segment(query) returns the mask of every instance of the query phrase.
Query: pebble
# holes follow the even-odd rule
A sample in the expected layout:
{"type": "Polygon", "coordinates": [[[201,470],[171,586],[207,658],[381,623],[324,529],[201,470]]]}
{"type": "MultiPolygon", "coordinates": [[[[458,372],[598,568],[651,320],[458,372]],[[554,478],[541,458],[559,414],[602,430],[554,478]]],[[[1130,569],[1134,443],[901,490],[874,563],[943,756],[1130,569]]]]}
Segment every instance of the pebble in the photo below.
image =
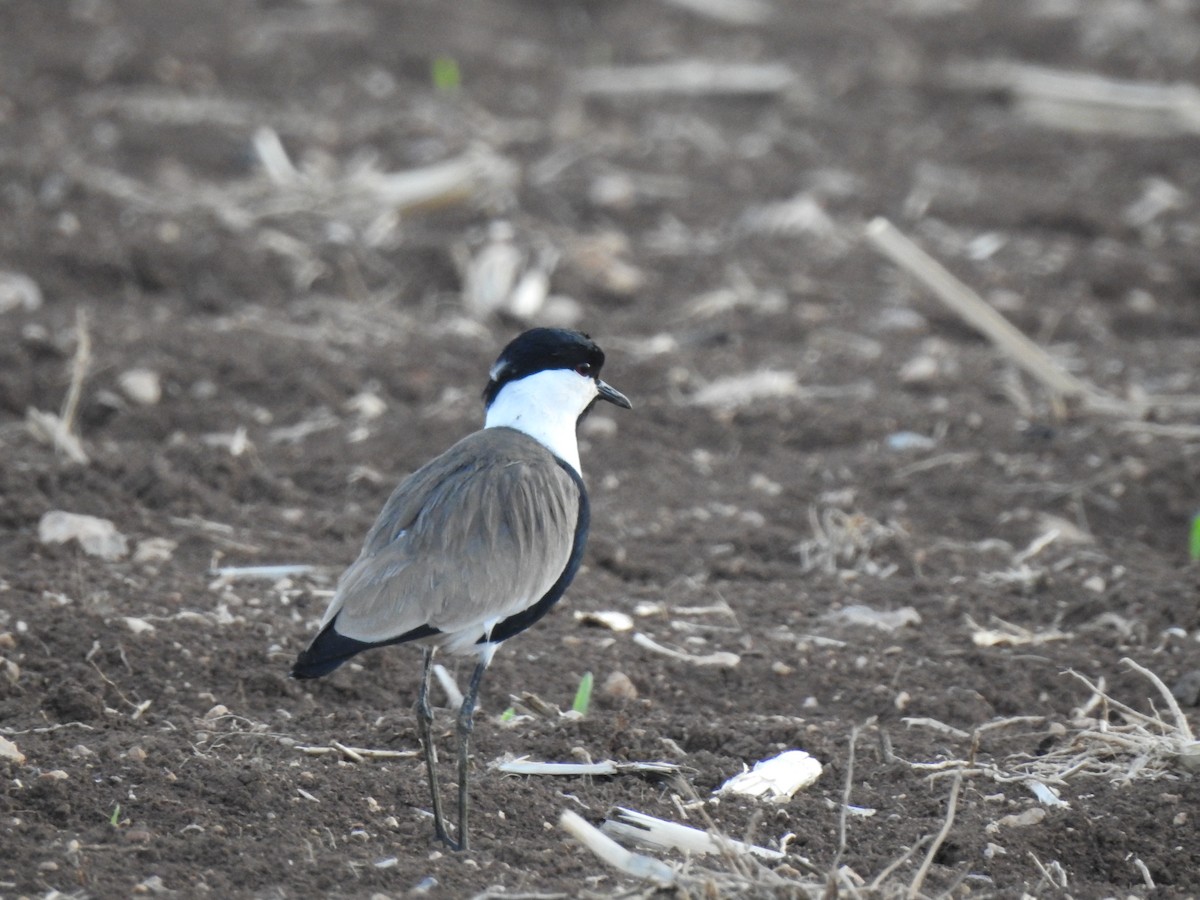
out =
{"type": "Polygon", "coordinates": [[[123,372],[118,378],[118,385],[127,398],[136,403],[143,406],[155,406],[162,398],[162,388],[159,374],[153,370],[142,368],[135,368],[123,372]]]}
{"type": "Polygon", "coordinates": [[[918,386],[930,384],[936,379],[940,371],[939,362],[931,356],[923,355],[911,358],[900,369],[898,375],[900,383],[911,386],[918,386]]]}
{"type": "Polygon", "coordinates": [[[624,673],[617,670],[608,675],[601,687],[601,691],[604,695],[613,699],[625,701],[632,701],[637,699],[638,695],[637,689],[630,678],[624,673]]]}
{"type": "Polygon", "coordinates": [[[36,310],[42,306],[43,296],[39,287],[33,279],[23,274],[11,271],[0,270],[0,313],[5,313],[18,308],[28,312],[36,310]]]}

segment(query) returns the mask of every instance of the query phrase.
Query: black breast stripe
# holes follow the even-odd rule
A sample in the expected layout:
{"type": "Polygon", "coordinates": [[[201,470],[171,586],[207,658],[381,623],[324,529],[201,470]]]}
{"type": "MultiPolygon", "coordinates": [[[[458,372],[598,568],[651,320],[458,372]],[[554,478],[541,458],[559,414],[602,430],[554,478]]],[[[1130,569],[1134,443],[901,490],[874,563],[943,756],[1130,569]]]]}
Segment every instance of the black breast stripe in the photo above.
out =
{"type": "Polygon", "coordinates": [[[565,470],[574,482],[579,492],[579,510],[572,548],[567,563],[559,577],[544,595],[533,605],[500,621],[489,634],[482,637],[476,643],[497,643],[502,642],[528,628],[544,616],[555,603],[559,601],[574,578],[581,564],[590,525],[590,503],[582,478],[572,466],[556,456],[555,460],[561,468],[565,470]]]}

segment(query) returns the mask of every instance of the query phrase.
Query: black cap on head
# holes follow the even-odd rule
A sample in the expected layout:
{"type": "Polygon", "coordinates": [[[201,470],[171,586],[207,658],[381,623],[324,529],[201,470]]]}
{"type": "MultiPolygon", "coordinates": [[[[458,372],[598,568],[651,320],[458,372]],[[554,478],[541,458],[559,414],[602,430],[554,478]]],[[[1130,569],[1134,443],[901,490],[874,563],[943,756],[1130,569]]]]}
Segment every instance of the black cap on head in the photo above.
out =
{"type": "Polygon", "coordinates": [[[514,339],[504,348],[490,372],[490,379],[483,393],[484,404],[490,406],[503,385],[541,371],[557,369],[573,369],[597,379],[605,358],[604,353],[588,335],[577,331],[552,328],[534,328],[523,333],[514,339]]]}

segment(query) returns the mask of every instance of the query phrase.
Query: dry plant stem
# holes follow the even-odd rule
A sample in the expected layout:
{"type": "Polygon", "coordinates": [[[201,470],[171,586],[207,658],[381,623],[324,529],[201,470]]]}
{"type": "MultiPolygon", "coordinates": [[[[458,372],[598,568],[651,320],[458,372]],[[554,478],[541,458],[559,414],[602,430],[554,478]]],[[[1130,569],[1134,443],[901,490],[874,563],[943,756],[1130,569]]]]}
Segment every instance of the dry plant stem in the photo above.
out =
{"type": "Polygon", "coordinates": [[[847,811],[852,791],[856,745],[860,729],[856,726],[851,731],[848,744],[847,759],[847,769],[845,777],[838,824],[838,847],[830,866],[829,879],[829,888],[833,889],[837,871],[846,848],[847,824],[847,811]]]}
{"type": "Polygon", "coordinates": [[[951,82],[969,88],[1011,91],[1019,101],[1028,104],[1042,104],[1049,110],[1056,110],[1065,127],[1081,119],[1091,122],[1089,130],[1094,129],[1096,121],[1120,123],[1122,118],[1113,119],[1115,114],[1124,113],[1129,117],[1121,131],[1129,133],[1152,133],[1162,130],[1190,133],[1200,130],[1200,91],[1190,84],[1158,84],[1149,82],[1113,79],[1091,74],[1004,61],[970,62],[951,64],[947,73],[951,82]],[[1147,127],[1152,123],[1159,125],[1152,132],[1147,127]]]}
{"type": "Polygon", "coordinates": [[[936,855],[941,846],[948,836],[954,821],[958,799],[962,783],[962,775],[960,771],[952,786],[949,798],[946,817],[942,827],[934,839],[927,852],[925,857],[908,890],[907,897],[912,900],[920,895],[921,888],[936,855]]]}
{"type": "Polygon", "coordinates": [[[676,874],[669,866],[656,859],[628,851],[572,811],[564,810],[560,817],[559,825],[604,862],[633,877],[651,880],[662,886],[668,886],[676,882],[676,874]]]}
{"type": "Polygon", "coordinates": [[[1115,410],[1124,408],[1120,401],[1098,391],[1067,372],[1040,347],[1021,332],[970,288],[884,218],[878,216],[866,226],[866,236],[876,249],[931,290],[938,299],[988,339],[1058,398],[1078,398],[1093,407],[1115,410]]]}
{"type": "Polygon", "coordinates": [[[77,411],[82,389],[82,385],[91,361],[91,344],[86,311],[81,307],[76,309],[76,324],[77,344],[72,366],[72,375],[68,391],[60,414],[63,430],[70,433],[77,411]]]}
{"type": "Polygon", "coordinates": [[[867,887],[868,894],[878,891],[891,875],[894,872],[907,862],[910,858],[931,840],[931,836],[925,835],[878,874],[867,887]]]}
{"type": "Polygon", "coordinates": [[[1174,718],[1176,727],[1184,741],[1191,742],[1195,740],[1188,721],[1172,692],[1161,680],[1158,676],[1135,661],[1128,657],[1122,658],[1121,662],[1141,674],[1153,683],[1160,693],[1174,718]]]}

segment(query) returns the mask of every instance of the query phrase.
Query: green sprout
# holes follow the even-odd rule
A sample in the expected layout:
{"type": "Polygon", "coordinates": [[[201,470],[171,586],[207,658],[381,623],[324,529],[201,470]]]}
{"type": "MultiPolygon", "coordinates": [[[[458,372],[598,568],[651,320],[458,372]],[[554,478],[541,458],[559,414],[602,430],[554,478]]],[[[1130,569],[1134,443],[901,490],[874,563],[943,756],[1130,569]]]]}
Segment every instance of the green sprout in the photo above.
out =
{"type": "Polygon", "coordinates": [[[110,825],[115,828],[119,827],[120,823],[121,809],[121,805],[117,802],[109,819],[110,825]]]}
{"type": "Polygon", "coordinates": [[[572,710],[582,715],[586,715],[589,708],[593,685],[593,674],[589,671],[584,674],[581,680],[572,705],[572,710]]]}
{"type": "Polygon", "coordinates": [[[1192,518],[1189,543],[1189,553],[1191,561],[1200,561],[1200,512],[1192,518]]]}
{"type": "Polygon", "coordinates": [[[431,77],[435,89],[442,92],[455,92],[461,87],[461,73],[459,65],[454,58],[447,56],[438,56],[431,63],[431,77]]]}
{"type": "Polygon", "coordinates": [[[513,707],[509,707],[500,715],[500,722],[508,722],[514,719],[516,715],[515,708],[513,707]]]}

